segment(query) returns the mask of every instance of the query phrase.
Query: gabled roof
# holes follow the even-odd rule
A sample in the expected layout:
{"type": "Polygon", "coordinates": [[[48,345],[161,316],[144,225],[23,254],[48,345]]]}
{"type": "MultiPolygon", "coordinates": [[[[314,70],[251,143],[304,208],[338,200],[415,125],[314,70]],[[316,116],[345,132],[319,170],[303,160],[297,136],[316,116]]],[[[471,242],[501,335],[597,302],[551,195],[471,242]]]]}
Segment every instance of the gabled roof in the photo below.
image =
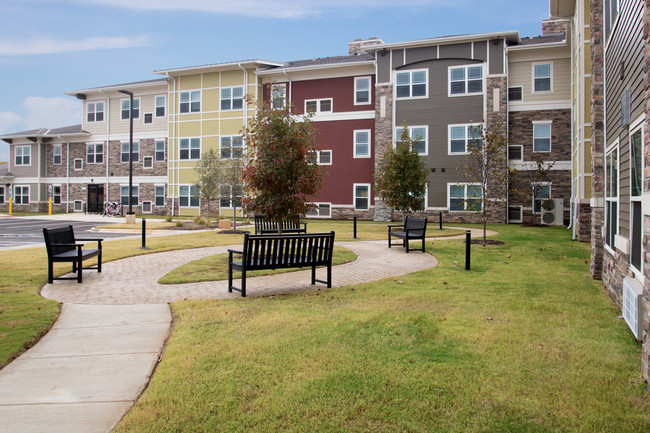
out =
{"type": "Polygon", "coordinates": [[[224,70],[232,70],[247,66],[252,67],[269,67],[282,66],[282,63],[275,62],[258,59],[252,59],[250,60],[245,60],[233,62],[219,63],[177,68],[160,70],[154,71],[155,74],[174,75],[185,75],[203,72],[214,72],[224,70]]]}
{"type": "Polygon", "coordinates": [[[515,43],[520,40],[518,31],[504,31],[502,32],[497,32],[470,34],[445,36],[418,40],[394,43],[367,46],[363,49],[369,52],[376,52],[385,49],[414,48],[413,47],[436,45],[441,45],[490,39],[503,38],[509,43],[515,43]]]}
{"type": "Polygon", "coordinates": [[[522,38],[518,44],[509,45],[508,50],[523,50],[535,48],[551,47],[555,47],[567,45],[568,41],[564,32],[560,32],[558,33],[550,33],[540,36],[522,38]]]}
{"type": "Polygon", "coordinates": [[[26,139],[35,142],[40,138],[44,138],[49,139],[61,136],[88,136],[92,134],[82,129],[82,124],[74,125],[50,129],[44,128],[35,129],[2,135],[0,135],[0,139],[10,144],[16,139],[26,139]]]}
{"type": "Polygon", "coordinates": [[[83,89],[68,92],[64,92],[64,94],[77,97],[90,93],[97,93],[101,91],[115,91],[123,89],[128,90],[128,89],[135,90],[133,89],[152,87],[159,85],[166,84],[168,80],[165,78],[157,78],[157,79],[138,81],[126,83],[83,89]]]}
{"type": "Polygon", "coordinates": [[[374,55],[364,53],[359,55],[337,56],[290,61],[282,63],[278,66],[265,69],[257,72],[258,75],[270,74],[278,71],[279,70],[300,70],[317,69],[331,67],[341,67],[364,64],[372,64],[374,61],[374,55]]]}

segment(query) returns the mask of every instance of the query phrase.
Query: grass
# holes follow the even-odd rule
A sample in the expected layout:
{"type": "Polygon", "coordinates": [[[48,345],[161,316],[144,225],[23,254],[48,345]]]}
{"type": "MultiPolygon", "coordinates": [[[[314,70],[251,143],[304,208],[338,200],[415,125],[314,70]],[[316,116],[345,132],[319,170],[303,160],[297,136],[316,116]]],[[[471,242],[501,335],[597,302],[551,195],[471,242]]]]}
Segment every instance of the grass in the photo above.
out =
{"type": "MultiPolygon", "coordinates": [[[[159,279],[157,283],[164,284],[181,284],[208,281],[228,280],[228,254],[224,253],[211,256],[190,262],[173,270],[159,279]]],[[[332,265],[338,265],[350,262],[356,260],[357,255],[348,249],[336,245],[333,252],[332,265]]],[[[246,276],[251,277],[276,274],[296,271],[300,268],[292,268],[288,269],[248,271],[246,276]]],[[[239,272],[236,272],[234,276],[239,277],[239,272]]]]}
{"type": "Polygon", "coordinates": [[[441,262],[436,268],[374,283],[267,298],[189,301],[173,303],[174,327],[159,366],[147,390],[117,428],[116,432],[265,432],[272,431],[295,432],[638,432],[650,430],[650,396],[640,378],[640,349],[599,282],[591,280],[588,270],[589,245],[570,241],[566,229],[497,226],[505,245],[494,247],[473,246],[471,271],[463,270],[464,246],[461,240],[439,240],[426,246],[441,262]]]}
{"type": "MultiPolygon", "coordinates": [[[[128,224],[124,223],[114,224],[108,224],[96,226],[96,228],[100,229],[121,230],[126,230],[130,229],[132,230],[141,231],[142,225],[140,221],[137,221],[136,224],[128,224]]],[[[146,230],[164,229],[169,228],[174,226],[174,222],[156,221],[146,221],[146,230]]]]}

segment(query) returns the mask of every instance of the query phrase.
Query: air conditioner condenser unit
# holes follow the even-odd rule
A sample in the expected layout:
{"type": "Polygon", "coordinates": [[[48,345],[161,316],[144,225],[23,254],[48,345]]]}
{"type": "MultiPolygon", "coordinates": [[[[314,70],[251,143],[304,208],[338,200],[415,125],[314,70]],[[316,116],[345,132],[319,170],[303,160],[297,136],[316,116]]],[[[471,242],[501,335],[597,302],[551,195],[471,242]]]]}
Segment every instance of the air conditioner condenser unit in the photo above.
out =
{"type": "Polygon", "coordinates": [[[563,199],[549,199],[542,202],[541,211],[541,223],[547,225],[555,225],[560,226],[564,224],[564,212],[563,199]]]}
{"type": "Polygon", "coordinates": [[[636,339],[641,340],[643,333],[643,305],[641,301],[643,288],[640,282],[635,279],[626,276],[623,281],[623,300],[622,311],[624,319],[632,331],[636,339]]]}

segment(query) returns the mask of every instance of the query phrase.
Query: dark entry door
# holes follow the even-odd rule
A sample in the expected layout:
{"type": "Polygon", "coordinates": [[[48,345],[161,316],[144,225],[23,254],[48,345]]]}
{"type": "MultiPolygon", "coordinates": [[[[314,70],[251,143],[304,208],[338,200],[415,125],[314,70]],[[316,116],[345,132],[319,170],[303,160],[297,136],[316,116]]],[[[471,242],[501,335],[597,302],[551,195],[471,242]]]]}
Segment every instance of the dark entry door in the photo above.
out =
{"type": "Polygon", "coordinates": [[[104,184],[88,184],[88,190],[87,213],[103,213],[104,193],[104,184]]]}

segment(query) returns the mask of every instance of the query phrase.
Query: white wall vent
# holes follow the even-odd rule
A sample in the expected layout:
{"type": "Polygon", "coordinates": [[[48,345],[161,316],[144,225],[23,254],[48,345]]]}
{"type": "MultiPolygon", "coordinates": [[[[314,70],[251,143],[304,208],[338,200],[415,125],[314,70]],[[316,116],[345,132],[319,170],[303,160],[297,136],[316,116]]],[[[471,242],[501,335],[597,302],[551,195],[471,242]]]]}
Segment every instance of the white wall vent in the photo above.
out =
{"type": "Polygon", "coordinates": [[[643,331],[643,315],[641,299],[643,288],[640,282],[633,278],[627,277],[623,281],[623,300],[622,311],[624,319],[632,331],[637,340],[641,339],[643,331]]]}
{"type": "Polygon", "coordinates": [[[142,204],[142,212],[145,213],[152,213],[152,202],[150,201],[143,201],[142,204]]]}
{"type": "Polygon", "coordinates": [[[556,225],[561,226],[564,222],[564,216],[563,199],[551,199],[542,201],[541,212],[541,220],[542,224],[549,225],[556,225]]]}

